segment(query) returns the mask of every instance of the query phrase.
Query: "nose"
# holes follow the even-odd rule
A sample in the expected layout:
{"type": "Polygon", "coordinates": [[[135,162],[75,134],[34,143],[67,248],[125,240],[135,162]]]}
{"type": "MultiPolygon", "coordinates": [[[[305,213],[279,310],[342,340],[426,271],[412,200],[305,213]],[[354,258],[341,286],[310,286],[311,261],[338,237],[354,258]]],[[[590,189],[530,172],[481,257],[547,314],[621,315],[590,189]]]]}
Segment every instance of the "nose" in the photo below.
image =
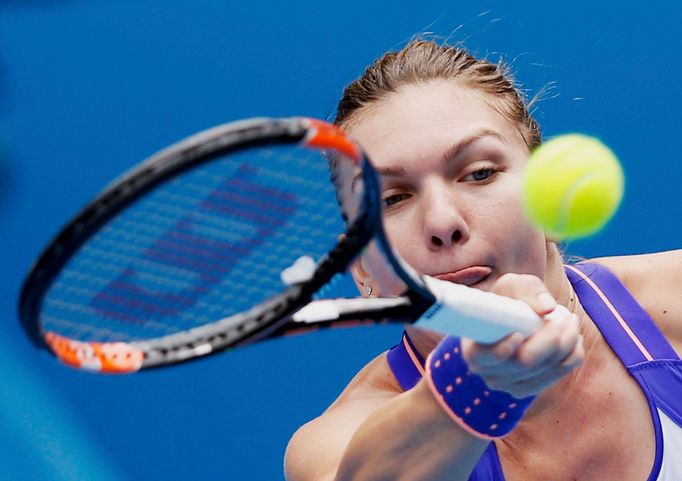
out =
{"type": "Polygon", "coordinates": [[[458,204],[456,197],[446,186],[432,186],[423,197],[424,239],[430,249],[438,250],[465,243],[470,238],[470,231],[469,226],[465,219],[463,205],[458,204]]]}

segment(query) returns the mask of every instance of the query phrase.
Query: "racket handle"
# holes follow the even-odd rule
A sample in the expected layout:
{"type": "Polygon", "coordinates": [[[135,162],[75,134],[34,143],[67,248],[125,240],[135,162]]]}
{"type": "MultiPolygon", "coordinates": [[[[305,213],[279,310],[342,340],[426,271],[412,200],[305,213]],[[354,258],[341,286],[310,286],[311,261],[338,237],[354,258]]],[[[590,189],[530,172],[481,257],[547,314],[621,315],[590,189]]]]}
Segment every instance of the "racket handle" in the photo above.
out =
{"type": "MultiPolygon", "coordinates": [[[[444,281],[428,276],[423,276],[424,281],[437,300],[415,323],[416,326],[455,336],[466,337],[481,343],[493,343],[513,332],[519,332],[527,337],[540,328],[544,321],[532,308],[522,301],[458,284],[444,281]]],[[[550,318],[554,315],[563,315],[567,309],[559,304],[556,309],[546,317],[550,318]]]]}

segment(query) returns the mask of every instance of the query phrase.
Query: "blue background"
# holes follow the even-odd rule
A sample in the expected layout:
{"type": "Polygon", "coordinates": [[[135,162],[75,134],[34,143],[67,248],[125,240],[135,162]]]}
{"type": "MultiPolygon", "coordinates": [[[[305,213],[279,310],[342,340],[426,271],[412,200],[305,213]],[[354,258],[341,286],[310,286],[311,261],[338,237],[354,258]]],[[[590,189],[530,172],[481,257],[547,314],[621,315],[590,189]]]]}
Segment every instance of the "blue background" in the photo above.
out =
{"type": "Polygon", "coordinates": [[[366,361],[398,340],[399,328],[378,328],[327,333],[274,342],[173,368],[124,377],[103,377],[69,370],[30,345],[17,324],[16,301],[21,280],[37,254],[65,220],[115,176],[156,150],[191,133],[226,121],[253,116],[330,116],[343,86],[383,51],[403,45],[414,34],[427,31],[465,43],[471,50],[495,60],[502,53],[531,95],[547,87],[536,113],[547,136],[575,130],[601,136],[621,157],[627,176],[627,193],[620,212],[601,235],[568,246],[568,253],[588,257],[680,248],[682,217],[678,193],[682,79],[680,3],[651,1],[636,6],[615,2],[573,2],[566,8],[556,2],[434,1],[400,5],[386,1],[317,2],[132,0],[4,1],[0,6],[0,279],[3,292],[0,302],[0,479],[201,479],[205,478],[269,480],[281,478],[285,442],[298,425],[320,413],[366,361]]]}

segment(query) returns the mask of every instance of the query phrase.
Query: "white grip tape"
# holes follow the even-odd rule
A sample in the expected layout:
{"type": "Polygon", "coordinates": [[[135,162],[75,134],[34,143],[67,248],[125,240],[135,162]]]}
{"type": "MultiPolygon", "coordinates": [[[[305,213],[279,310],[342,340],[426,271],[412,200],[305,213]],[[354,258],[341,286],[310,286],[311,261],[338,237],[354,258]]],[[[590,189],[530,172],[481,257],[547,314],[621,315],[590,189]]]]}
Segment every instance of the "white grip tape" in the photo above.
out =
{"type": "MultiPolygon", "coordinates": [[[[543,319],[533,311],[531,307],[522,301],[473,288],[440,280],[429,276],[424,276],[425,283],[438,300],[420,319],[415,322],[416,326],[455,336],[466,337],[478,342],[491,343],[499,340],[513,332],[519,332],[525,336],[532,334],[543,324],[543,319]]],[[[559,306],[547,317],[563,315],[568,312],[564,306],[559,306]]]]}

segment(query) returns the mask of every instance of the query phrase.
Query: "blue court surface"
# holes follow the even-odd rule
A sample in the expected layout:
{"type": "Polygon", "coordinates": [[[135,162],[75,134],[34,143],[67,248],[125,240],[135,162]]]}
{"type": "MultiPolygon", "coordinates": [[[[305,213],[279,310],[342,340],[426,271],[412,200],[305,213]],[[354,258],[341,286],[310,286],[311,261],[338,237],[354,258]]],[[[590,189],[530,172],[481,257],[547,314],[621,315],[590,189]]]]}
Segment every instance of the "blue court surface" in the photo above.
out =
{"type": "Polygon", "coordinates": [[[399,6],[394,2],[242,2],[158,0],[6,0],[0,3],[0,283],[4,291],[0,301],[0,479],[92,480],[183,479],[280,480],[286,442],[297,427],[322,412],[363,364],[399,340],[399,326],[329,332],[267,343],[176,367],[129,376],[98,376],[69,369],[31,345],[20,328],[16,308],[21,281],[38,253],[59,227],[110,180],[151,153],[194,132],[243,117],[305,115],[323,119],[331,115],[343,87],[385,50],[400,47],[415,34],[427,31],[462,42],[475,52],[496,60],[502,53],[530,94],[546,89],[536,113],[546,135],[577,131],[599,136],[621,157],[627,177],[626,195],[620,210],[607,229],[595,237],[567,245],[568,254],[587,257],[626,254],[679,248],[682,235],[680,132],[682,121],[682,62],[680,58],[682,8],[678,2],[623,3],[578,1],[563,9],[552,2],[432,1],[399,6]]]}

